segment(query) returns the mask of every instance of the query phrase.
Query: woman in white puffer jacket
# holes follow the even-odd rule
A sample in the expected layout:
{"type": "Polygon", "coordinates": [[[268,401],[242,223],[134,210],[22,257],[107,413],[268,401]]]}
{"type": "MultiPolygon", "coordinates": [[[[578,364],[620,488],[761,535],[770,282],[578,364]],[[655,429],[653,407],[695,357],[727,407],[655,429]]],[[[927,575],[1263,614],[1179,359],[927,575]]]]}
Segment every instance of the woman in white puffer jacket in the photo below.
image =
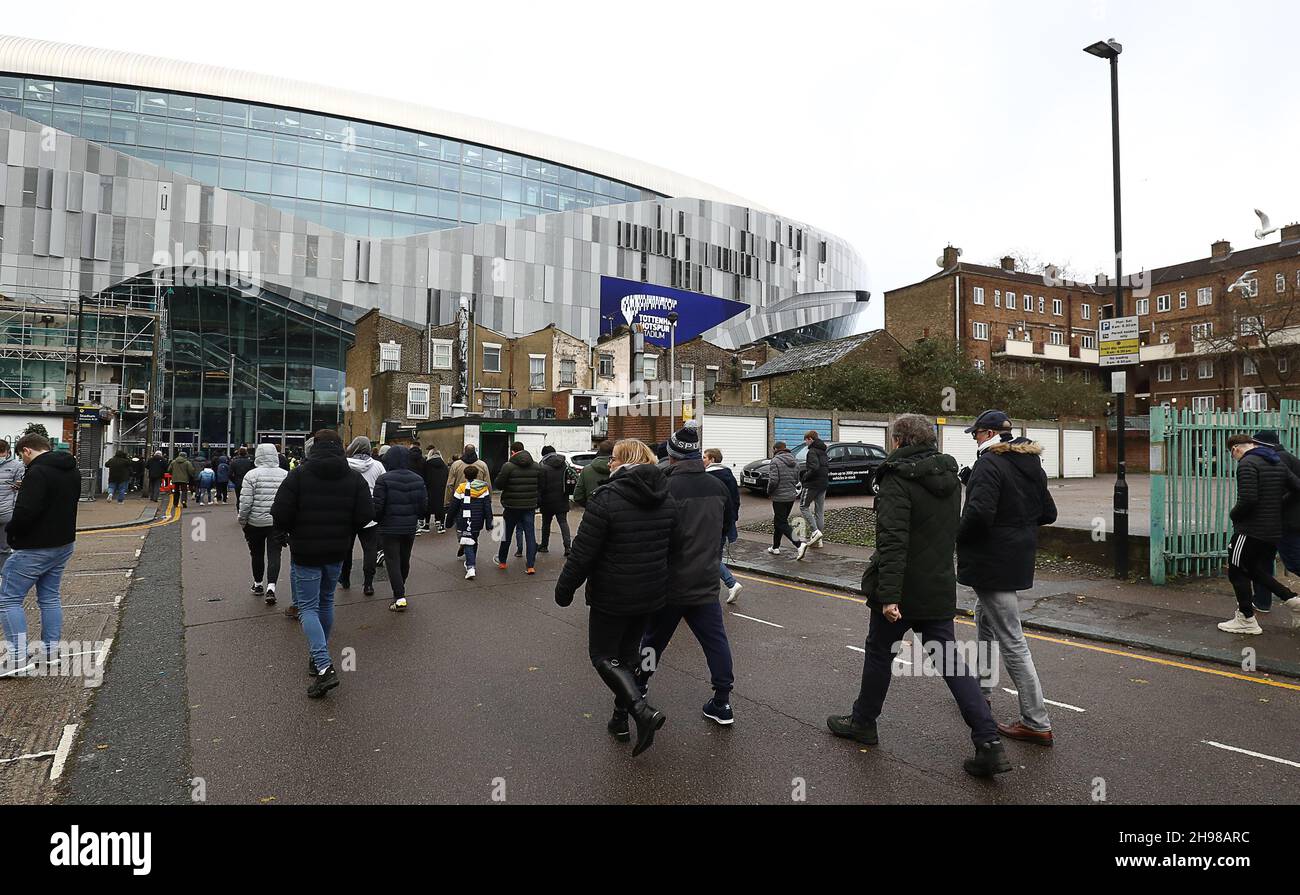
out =
{"type": "Polygon", "coordinates": [[[273,527],[271,509],[281,485],[289,473],[279,466],[279,454],[274,444],[265,443],[258,445],[255,451],[254,466],[243,478],[239,494],[238,519],[250,548],[253,583],[249,591],[255,595],[265,595],[266,604],[273,605],[276,601],[275,591],[284,539],[273,527]]]}

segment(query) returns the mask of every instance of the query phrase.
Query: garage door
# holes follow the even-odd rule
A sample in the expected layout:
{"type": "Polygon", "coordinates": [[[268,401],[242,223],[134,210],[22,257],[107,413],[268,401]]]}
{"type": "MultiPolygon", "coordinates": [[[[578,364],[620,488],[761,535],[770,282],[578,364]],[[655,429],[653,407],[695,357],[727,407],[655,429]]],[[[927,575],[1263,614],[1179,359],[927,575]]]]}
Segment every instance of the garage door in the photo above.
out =
{"type": "Polygon", "coordinates": [[[831,418],[788,418],[778,417],[774,419],[775,441],[784,441],[793,452],[802,442],[807,431],[816,431],[822,440],[829,443],[832,439],[832,431],[831,418]]]}
{"type": "Polygon", "coordinates": [[[1043,468],[1048,478],[1059,478],[1061,474],[1060,459],[1059,433],[1057,429],[1037,428],[1027,428],[1024,436],[1039,443],[1043,449],[1041,457],[1043,468]]]}
{"type": "Polygon", "coordinates": [[[1076,477],[1094,477],[1094,434],[1092,430],[1064,430],[1063,435],[1064,448],[1062,458],[1063,476],[1067,478],[1076,477]]]}
{"type": "Polygon", "coordinates": [[[887,428],[885,424],[845,424],[841,423],[839,441],[852,442],[861,442],[880,447],[888,451],[889,447],[886,441],[887,428]]]}
{"type": "Polygon", "coordinates": [[[973,466],[976,457],[976,450],[977,446],[971,435],[964,432],[965,426],[961,425],[943,425],[942,430],[942,452],[951,455],[956,459],[959,467],[973,466]]]}
{"type": "Polygon", "coordinates": [[[702,436],[704,448],[717,448],[722,452],[724,465],[730,467],[738,480],[745,465],[768,456],[767,431],[767,417],[731,417],[709,412],[704,418],[702,436]]]}

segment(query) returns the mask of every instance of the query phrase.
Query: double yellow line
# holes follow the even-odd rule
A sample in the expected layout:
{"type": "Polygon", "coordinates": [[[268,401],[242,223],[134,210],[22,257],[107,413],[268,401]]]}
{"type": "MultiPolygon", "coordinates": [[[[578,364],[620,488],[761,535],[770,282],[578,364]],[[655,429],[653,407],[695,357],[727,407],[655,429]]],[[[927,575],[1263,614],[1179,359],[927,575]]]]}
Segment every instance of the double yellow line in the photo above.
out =
{"type": "Polygon", "coordinates": [[[92,534],[125,532],[145,530],[170,524],[178,520],[181,514],[179,507],[173,507],[165,517],[144,524],[119,527],[108,527],[77,530],[77,536],[92,534]]]}
{"type": "MultiPolygon", "coordinates": [[[[1300,691],[1300,684],[1294,684],[1251,675],[1177,661],[1148,656],[1122,650],[1037,634],[1025,632],[1027,638],[1150,663],[1294,691],[1300,691]]],[[[772,579],[732,572],[736,577],[854,603],[865,604],[865,599],[803,586],[772,579]]],[[[975,622],[962,619],[954,619],[958,623],[973,627],[975,622]]]]}

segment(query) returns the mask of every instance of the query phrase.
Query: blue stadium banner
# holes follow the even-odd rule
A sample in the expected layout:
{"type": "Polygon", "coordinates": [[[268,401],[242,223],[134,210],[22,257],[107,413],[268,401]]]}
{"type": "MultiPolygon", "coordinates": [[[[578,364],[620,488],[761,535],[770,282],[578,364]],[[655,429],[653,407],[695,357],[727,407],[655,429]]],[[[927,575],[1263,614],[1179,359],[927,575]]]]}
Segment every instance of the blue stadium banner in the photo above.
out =
{"type": "Polygon", "coordinates": [[[602,332],[607,332],[619,325],[641,323],[647,342],[666,347],[670,344],[668,314],[676,310],[678,317],[676,340],[679,345],[751,309],[750,305],[709,295],[606,276],[601,276],[601,300],[602,332]]]}

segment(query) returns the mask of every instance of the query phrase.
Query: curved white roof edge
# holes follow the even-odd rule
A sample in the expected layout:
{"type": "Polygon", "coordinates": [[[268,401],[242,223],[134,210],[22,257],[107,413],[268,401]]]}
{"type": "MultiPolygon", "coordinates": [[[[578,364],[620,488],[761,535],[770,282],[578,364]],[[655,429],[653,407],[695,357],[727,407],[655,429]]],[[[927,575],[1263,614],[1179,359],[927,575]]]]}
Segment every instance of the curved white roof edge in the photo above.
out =
{"type": "Polygon", "coordinates": [[[612,152],[509,125],[407,102],[289,79],[146,55],[28,38],[0,35],[0,71],[33,76],[95,81],[126,86],[197,94],[298,109],[339,117],[373,122],[449,137],[551,161],[675,197],[688,197],[771,211],[754,202],[701,181],[612,152]]]}

